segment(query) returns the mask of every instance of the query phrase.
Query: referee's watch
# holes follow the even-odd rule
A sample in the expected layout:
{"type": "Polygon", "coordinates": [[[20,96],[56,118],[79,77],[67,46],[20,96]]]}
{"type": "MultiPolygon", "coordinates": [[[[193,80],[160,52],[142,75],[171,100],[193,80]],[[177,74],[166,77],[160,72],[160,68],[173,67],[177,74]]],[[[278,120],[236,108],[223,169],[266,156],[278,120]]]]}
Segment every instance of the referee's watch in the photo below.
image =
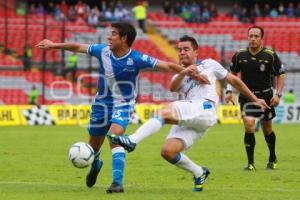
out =
{"type": "Polygon", "coordinates": [[[282,97],[282,93],[276,93],[276,94],[280,99],[282,97]]]}

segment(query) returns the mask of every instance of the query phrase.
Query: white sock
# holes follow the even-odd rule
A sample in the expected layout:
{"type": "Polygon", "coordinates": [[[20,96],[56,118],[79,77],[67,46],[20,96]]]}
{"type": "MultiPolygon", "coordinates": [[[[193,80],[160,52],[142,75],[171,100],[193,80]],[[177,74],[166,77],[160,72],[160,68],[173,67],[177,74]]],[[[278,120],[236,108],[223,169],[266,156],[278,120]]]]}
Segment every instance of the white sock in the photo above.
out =
{"type": "Polygon", "coordinates": [[[199,177],[203,174],[203,170],[202,167],[196,164],[191,160],[184,154],[182,152],[177,155],[180,156],[179,160],[175,163],[174,164],[174,165],[187,171],[192,173],[195,177],[199,177]]]}
{"type": "Polygon", "coordinates": [[[129,138],[132,142],[137,143],[138,143],[142,140],[156,132],[160,130],[164,122],[163,121],[163,120],[157,117],[153,117],[155,118],[152,118],[145,123],[139,128],[137,129],[135,133],[129,136],[129,138]]]}

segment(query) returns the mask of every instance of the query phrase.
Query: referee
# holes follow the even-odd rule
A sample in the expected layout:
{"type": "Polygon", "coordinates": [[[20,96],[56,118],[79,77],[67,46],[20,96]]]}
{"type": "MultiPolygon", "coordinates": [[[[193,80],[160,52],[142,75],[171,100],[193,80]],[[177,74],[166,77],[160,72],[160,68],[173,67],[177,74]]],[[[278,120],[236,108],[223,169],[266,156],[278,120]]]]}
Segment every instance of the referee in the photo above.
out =
{"type": "MultiPolygon", "coordinates": [[[[239,99],[240,106],[243,116],[244,127],[245,131],[244,140],[248,161],[248,163],[243,170],[251,171],[255,171],[254,161],[255,135],[254,136],[255,128],[255,119],[257,118],[260,120],[265,139],[269,149],[269,160],[267,164],[267,169],[275,170],[277,161],[275,150],[276,136],[272,128],[272,119],[276,116],[274,108],[279,104],[284,85],[284,69],[282,64],[276,53],[273,50],[263,47],[264,28],[257,26],[253,26],[248,29],[248,40],[249,44],[248,48],[239,50],[232,58],[232,62],[230,66],[231,73],[236,74],[240,72],[242,80],[257,97],[264,99],[271,108],[264,111],[254,105],[244,96],[240,94],[239,99]],[[275,85],[276,93],[273,92],[272,85],[272,76],[275,76],[277,81],[275,85]]],[[[232,93],[228,87],[226,98],[226,101],[232,101],[232,93]]]]}

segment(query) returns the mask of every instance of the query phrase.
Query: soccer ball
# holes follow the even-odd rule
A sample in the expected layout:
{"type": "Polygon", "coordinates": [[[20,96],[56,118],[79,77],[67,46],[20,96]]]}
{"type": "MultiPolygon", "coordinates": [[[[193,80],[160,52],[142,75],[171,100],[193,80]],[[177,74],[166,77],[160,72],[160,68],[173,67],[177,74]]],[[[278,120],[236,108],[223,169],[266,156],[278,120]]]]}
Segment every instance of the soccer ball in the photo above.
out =
{"type": "Polygon", "coordinates": [[[90,145],[86,143],[82,142],[79,142],[72,145],[69,151],[69,159],[74,166],[78,168],[84,168],[89,166],[94,160],[94,151],[90,145]]]}

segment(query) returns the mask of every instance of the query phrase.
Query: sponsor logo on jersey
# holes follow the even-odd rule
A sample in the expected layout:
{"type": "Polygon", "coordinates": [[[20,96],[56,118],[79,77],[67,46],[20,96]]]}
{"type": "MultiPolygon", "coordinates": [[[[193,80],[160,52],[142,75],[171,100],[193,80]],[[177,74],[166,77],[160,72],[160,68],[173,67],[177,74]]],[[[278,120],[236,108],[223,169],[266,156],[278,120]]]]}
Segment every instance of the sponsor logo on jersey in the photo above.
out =
{"type": "Polygon", "coordinates": [[[268,117],[270,120],[273,116],[272,112],[269,112],[268,117]]]}
{"type": "Polygon", "coordinates": [[[126,64],[129,65],[129,66],[134,64],[133,60],[130,58],[128,58],[126,64]]]}
{"type": "Polygon", "coordinates": [[[143,61],[147,61],[147,60],[149,56],[144,54],[143,53],[142,59],[143,61]]]}

